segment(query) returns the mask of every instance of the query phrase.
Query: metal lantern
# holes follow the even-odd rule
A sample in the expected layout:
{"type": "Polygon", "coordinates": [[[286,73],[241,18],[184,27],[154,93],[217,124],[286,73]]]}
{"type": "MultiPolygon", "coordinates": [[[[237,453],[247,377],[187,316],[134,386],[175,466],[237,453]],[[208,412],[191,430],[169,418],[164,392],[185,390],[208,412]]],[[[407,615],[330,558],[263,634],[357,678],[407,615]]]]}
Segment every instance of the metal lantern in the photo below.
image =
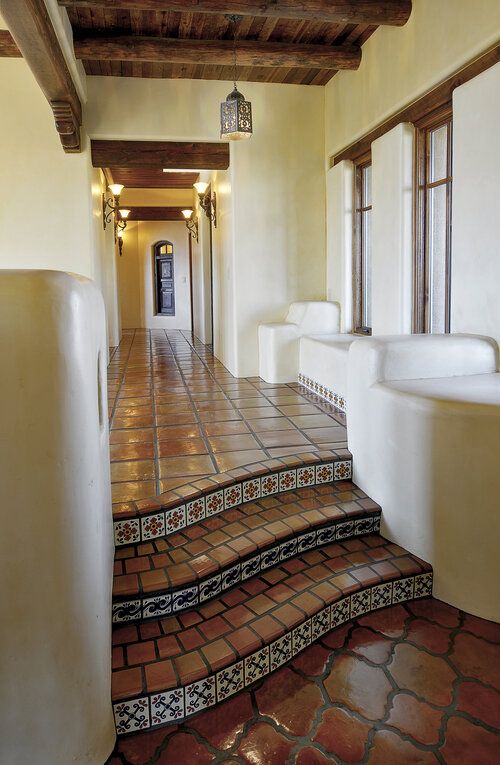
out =
{"type": "Polygon", "coordinates": [[[226,137],[231,140],[240,140],[245,138],[249,138],[252,134],[252,115],[251,102],[245,100],[243,94],[239,92],[234,82],[234,89],[221,104],[221,138],[226,137]]]}

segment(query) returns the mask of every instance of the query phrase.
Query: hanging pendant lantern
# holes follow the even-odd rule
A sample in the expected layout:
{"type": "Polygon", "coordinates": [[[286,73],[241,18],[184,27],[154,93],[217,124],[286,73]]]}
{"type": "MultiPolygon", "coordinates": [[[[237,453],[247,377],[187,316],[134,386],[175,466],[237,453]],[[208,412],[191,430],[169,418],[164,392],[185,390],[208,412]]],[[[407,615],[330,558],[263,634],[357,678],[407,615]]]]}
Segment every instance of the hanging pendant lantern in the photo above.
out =
{"type": "MultiPolygon", "coordinates": [[[[221,127],[220,134],[222,138],[227,138],[230,140],[239,140],[251,137],[252,133],[252,111],[251,102],[246,100],[242,93],[238,91],[236,81],[236,68],[237,64],[236,55],[236,41],[235,32],[233,32],[234,74],[234,87],[231,93],[228,94],[225,101],[221,103],[220,111],[221,127]]],[[[243,17],[235,15],[226,16],[234,25],[243,17]]]]}

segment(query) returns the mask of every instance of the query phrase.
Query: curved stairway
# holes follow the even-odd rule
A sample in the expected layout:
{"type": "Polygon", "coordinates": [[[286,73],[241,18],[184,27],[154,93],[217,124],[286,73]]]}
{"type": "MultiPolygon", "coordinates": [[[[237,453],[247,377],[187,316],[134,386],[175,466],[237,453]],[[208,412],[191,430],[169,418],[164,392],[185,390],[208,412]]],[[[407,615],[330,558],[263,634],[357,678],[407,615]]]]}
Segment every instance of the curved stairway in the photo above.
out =
{"type": "Polygon", "coordinates": [[[216,486],[209,481],[120,510],[115,521],[116,556],[113,601],[113,702],[118,735],[179,721],[221,701],[281,666],[326,632],[359,615],[397,603],[432,594],[432,567],[379,535],[380,508],[350,481],[351,470],[350,455],[325,452],[257,465],[215,477],[216,486]]]}

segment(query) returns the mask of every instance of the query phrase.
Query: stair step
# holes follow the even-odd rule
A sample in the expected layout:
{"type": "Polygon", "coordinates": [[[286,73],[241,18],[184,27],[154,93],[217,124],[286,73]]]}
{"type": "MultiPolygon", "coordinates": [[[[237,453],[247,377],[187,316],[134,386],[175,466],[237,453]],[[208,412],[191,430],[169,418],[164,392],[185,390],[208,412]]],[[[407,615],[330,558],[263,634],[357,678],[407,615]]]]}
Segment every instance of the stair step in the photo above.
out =
{"type": "Polygon", "coordinates": [[[193,610],[137,624],[115,626],[113,634],[113,673],[112,692],[117,732],[123,734],[180,721],[223,700],[281,666],[323,634],[362,614],[400,602],[432,595],[432,570],[428,564],[377,534],[340,541],[281,562],[193,610]]]}
{"type": "Polygon", "coordinates": [[[113,619],[114,623],[164,616],[182,611],[202,603],[283,560],[290,559],[302,552],[355,536],[379,531],[380,507],[349,480],[297,489],[243,504],[215,516],[203,519],[175,534],[143,543],[117,549],[115,560],[113,619]]]}
{"type": "Polygon", "coordinates": [[[346,449],[336,450],[327,450],[283,457],[264,461],[189,483],[150,499],[131,502],[114,503],[113,515],[115,546],[119,547],[165,537],[206,517],[212,516],[238,505],[292,489],[350,479],[352,474],[352,456],[346,449]]]}

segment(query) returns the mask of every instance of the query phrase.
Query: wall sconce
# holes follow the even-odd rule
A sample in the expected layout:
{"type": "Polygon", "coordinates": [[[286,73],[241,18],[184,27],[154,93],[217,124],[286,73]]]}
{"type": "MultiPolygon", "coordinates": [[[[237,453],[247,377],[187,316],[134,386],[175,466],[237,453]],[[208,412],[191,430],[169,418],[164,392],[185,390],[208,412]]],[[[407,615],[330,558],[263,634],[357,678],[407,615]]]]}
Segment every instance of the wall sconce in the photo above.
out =
{"type": "Polygon", "coordinates": [[[181,211],[185,219],[186,226],[192,238],[198,242],[198,222],[196,218],[193,218],[193,209],[185,209],[181,211]]]}
{"type": "Polygon", "coordinates": [[[113,196],[113,201],[106,197],[104,193],[102,195],[103,228],[106,229],[106,226],[110,224],[113,217],[113,214],[118,212],[119,208],[120,195],[124,187],[122,184],[110,184],[108,188],[111,192],[113,196]]]}
{"type": "Polygon", "coordinates": [[[117,212],[116,220],[116,224],[117,234],[118,236],[118,231],[124,231],[127,225],[127,219],[130,214],[131,210],[129,209],[120,208],[117,212]]]}
{"type": "Polygon", "coordinates": [[[124,229],[122,228],[123,229],[118,229],[116,233],[116,237],[118,242],[119,254],[121,258],[122,255],[123,247],[123,243],[124,229]]]}
{"type": "Polygon", "coordinates": [[[217,225],[216,220],[216,196],[215,191],[211,196],[210,193],[209,183],[201,181],[193,184],[198,194],[199,204],[216,228],[217,225]]]}

